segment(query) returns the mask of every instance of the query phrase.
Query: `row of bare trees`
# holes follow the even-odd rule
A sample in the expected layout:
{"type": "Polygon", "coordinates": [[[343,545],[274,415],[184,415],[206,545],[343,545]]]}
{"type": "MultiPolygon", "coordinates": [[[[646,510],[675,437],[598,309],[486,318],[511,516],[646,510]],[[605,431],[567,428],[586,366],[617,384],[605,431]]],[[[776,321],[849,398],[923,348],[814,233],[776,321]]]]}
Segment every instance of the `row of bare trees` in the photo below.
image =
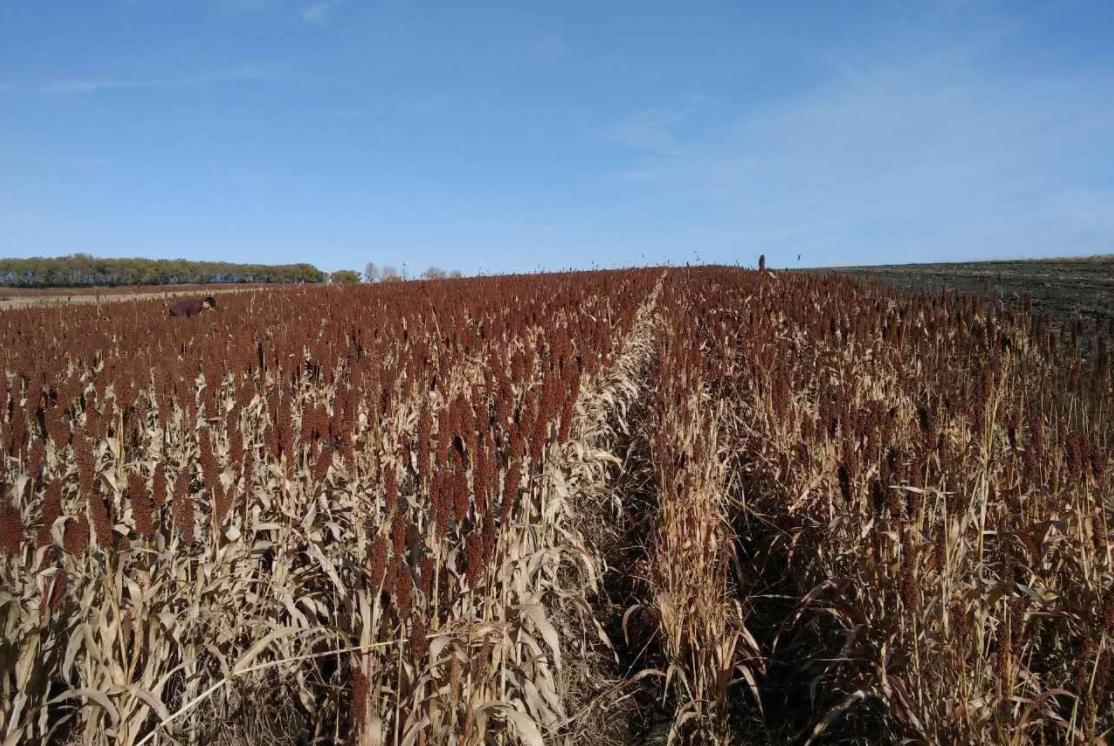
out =
{"type": "MultiPolygon", "coordinates": [[[[363,281],[367,283],[386,282],[410,279],[405,268],[401,271],[391,265],[380,267],[370,261],[365,267],[363,274],[363,281]]],[[[435,266],[431,266],[420,274],[418,278],[428,280],[452,278],[460,278],[463,274],[458,270],[447,271],[435,266]]]]}

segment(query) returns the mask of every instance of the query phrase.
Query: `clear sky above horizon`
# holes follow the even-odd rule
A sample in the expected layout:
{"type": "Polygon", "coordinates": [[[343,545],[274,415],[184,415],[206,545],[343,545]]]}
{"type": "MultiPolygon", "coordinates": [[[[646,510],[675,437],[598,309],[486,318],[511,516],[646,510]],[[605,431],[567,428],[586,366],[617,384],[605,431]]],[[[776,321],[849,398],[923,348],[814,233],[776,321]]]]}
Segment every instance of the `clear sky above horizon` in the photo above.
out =
{"type": "Polygon", "coordinates": [[[417,272],[433,264],[470,273],[694,261],[754,265],[761,252],[775,268],[1114,253],[1114,2],[802,2],[788,3],[570,0],[438,3],[406,0],[0,0],[0,256],[87,254],[285,263],[307,261],[327,270],[391,264],[417,272]]]}

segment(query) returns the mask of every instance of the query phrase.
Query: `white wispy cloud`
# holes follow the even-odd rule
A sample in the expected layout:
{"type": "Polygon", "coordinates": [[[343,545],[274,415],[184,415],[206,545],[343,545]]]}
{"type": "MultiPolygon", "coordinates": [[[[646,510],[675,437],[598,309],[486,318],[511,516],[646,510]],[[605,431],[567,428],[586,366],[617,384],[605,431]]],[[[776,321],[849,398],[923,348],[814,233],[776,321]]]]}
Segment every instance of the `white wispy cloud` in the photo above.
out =
{"type": "Polygon", "coordinates": [[[54,80],[40,86],[40,92],[57,95],[73,95],[125,89],[202,87],[262,80],[273,77],[272,73],[259,65],[248,64],[228,69],[202,74],[169,78],[149,78],[79,77],[54,80]]]}
{"type": "Polygon", "coordinates": [[[702,98],[692,96],[677,104],[647,108],[632,113],[613,125],[605,135],[606,139],[634,149],[645,151],[656,156],[682,156],[688,151],[683,138],[678,132],[684,124],[700,113],[702,98]]]}
{"type": "Polygon", "coordinates": [[[332,11],[338,6],[342,4],[345,0],[323,0],[325,1],[315,2],[305,7],[302,14],[303,19],[307,24],[320,26],[327,25],[332,21],[332,11]]]}

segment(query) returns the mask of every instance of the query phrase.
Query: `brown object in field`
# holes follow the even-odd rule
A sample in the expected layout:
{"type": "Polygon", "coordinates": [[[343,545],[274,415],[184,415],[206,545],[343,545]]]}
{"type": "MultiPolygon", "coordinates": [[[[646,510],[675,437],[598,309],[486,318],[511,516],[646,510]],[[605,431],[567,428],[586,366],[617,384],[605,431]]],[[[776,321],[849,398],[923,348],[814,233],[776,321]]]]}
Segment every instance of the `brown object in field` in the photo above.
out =
{"type": "Polygon", "coordinates": [[[203,311],[217,306],[214,296],[209,296],[202,300],[196,299],[182,300],[170,307],[170,317],[190,317],[199,314],[203,311]]]}
{"type": "Polygon", "coordinates": [[[776,275],[773,271],[766,268],[765,254],[761,254],[759,258],[758,267],[757,271],[761,275],[776,279],[776,275]]]}

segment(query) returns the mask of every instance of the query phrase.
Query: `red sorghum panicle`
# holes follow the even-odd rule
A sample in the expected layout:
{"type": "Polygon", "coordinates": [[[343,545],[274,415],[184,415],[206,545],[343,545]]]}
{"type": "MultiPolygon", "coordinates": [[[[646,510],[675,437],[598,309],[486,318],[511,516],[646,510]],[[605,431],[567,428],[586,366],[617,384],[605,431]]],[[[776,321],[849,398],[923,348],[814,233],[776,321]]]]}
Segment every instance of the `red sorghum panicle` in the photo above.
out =
{"type": "Polygon", "coordinates": [[[494,516],[489,512],[484,519],[482,538],[483,546],[483,560],[485,565],[491,562],[494,556],[496,547],[496,532],[494,516]]]}
{"type": "Polygon", "coordinates": [[[88,438],[82,437],[78,442],[76,450],[76,459],[79,475],[79,487],[81,496],[88,499],[93,493],[95,481],[95,464],[92,445],[88,438]]]}
{"type": "Polygon", "coordinates": [[[153,479],[153,495],[155,507],[160,508],[166,504],[167,498],[167,483],[164,465],[160,463],[156,466],[153,479]]]}
{"type": "Polygon", "coordinates": [[[178,476],[175,485],[172,509],[175,529],[179,532],[186,543],[191,543],[193,539],[195,523],[193,502],[189,495],[190,476],[186,471],[181,471],[178,476]]]}
{"type": "Polygon", "coordinates": [[[242,477],[245,489],[250,493],[250,489],[253,483],[255,463],[254,459],[250,453],[245,455],[242,464],[242,477]]]}
{"type": "Polygon", "coordinates": [[[947,558],[946,545],[946,526],[942,524],[937,530],[934,542],[934,568],[937,573],[943,573],[946,569],[947,558]]]}
{"type": "Polygon", "coordinates": [[[0,553],[12,555],[18,553],[23,539],[24,527],[19,511],[12,504],[5,502],[0,508],[0,553]]]}
{"type": "Polygon", "coordinates": [[[40,608],[40,613],[44,613],[48,607],[53,613],[59,611],[64,603],[68,584],[66,569],[59,566],[54,574],[53,579],[48,589],[44,594],[40,608]]]}
{"type": "Polygon", "coordinates": [[[487,486],[490,478],[488,457],[485,450],[481,447],[477,447],[473,463],[473,496],[477,514],[482,515],[486,509],[487,486]]]}
{"type": "Polygon", "coordinates": [[[31,448],[29,456],[29,474],[34,479],[42,478],[45,458],[45,447],[42,439],[36,439],[31,448]]]}
{"type": "Polygon", "coordinates": [[[198,435],[200,455],[199,453],[203,477],[207,484],[211,484],[217,477],[219,473],[216,457],[213,451],[211,434],[209,429],[205,426],[198,435]]]}
{"type": "Polygon", "coordinates": [[[427,556],[423,556],[420,563],[420,580],[422,592],[426,599],[431,599],[435,572],[435,567],[431,558],[427,556]]]}
{"type": "Polygon", "coordinates": [[[272,458],[277,458],[279,453],[279,446],[275,427],[268,424],[265,428],[263,438],[266,451],[272,458]]]}
{"type": "Polygon", "coordinates": [[[10,455],[18,458],[22,457],[24,445],[27,437],[26,422],[26,414],[22,408],[17,408],[13,414],[8,429],[8,442],[7,447],[10,455]]]}
{"type": "Polygon", "coordinates": [[[392,599],[395,605],[399,618],[403,619],[409,616],[411,611],[413,588],[413,578],[408,565],[402,558],[395,558],[393,565],[393,571],[394,581],[392,589],[392,599]]]}
{"type": "Polygon", "coordinates": [[[225,490],[219,478],[213,485],[212,526],[217,527],[222,526],[235,499],[235,487],[230,491],[225,490]]]}
{"type": "Polygon", "coordinates": [[[541,465],[547,438],[548,412],[540,408],[544,405],[538,403],[539,410],[533,421],[533,429],[530,440],[530,456],[535,465],[541,465]]]}
{"type": "Polygon", "coordinates": [[[71,555],[79,555],[88,548],[90,541],[90,529],[87,519],[83,516],[78,516],[67,520],[63,534],[63,546],[66,552],[71,555]]]}
{"type": "Polygon", "coordinates": [[[903,554],[902,599],[906,607],[912,614],[919,610],[920,599],[916,568],[917,548],[913,543],[912,537],[913,529],[905,530],[903,537],[903,554]]]}
{"type": "Polygon", "coordinates": [[[483,546],[482,537],[478,534],[474,532],[467,537],[466,544],[467,561],[466,576],[468,587],[474,589],[478,586],[482,578],[483,570],[483,546]]]}
{"type": "Polygon", "coordinates": [[[428,651],[428,646],[427,631],[425,621],[416,614],[411,618],[411,632],[409,641],[412,653],[412,659],[415,663],[420,665],[423,661],[428,651]]]}
{"type": "Polygon", "coordinates": [[[1068,436],[1066,440],[1067,462],[1068,472],[1074,480],[1078,482],[1083,480],[1086,467],[1086,463],[1085,458],[1080,447],[1080,435],[1078,433],[1068,436]]]}
{"type": "Polygon", "coordinates": [[[351,715],[353,723],[357,732],[362,732],[366,724],[367,704],[369,689],[367,677],[362,672],[357,665],[353,664],[350,670],[350,685],[352,694],[351,705],[351,715]]]}
{"type": "Polygon", "coordinates": [[[128,496],[132,509],[137,533],[145,539],[150,539],[154,532],[151,503],[148,497],[146,487],[140,475],[133,473],[128,476],[128,496]]]}
{"type": "Polygon", "coordinates": [[[93,526],[98,546],[107,549],[113,547],[113,521],[109,506],[105,502],[97,493],[89,493],[87,501],[87,507],[89,515],[93,522],[93,526]]]}
{"type": "Polygon", "coordinates": [[[42,547],[51,543],[51,532],[54,522],[61,516],[62,508],[61,502],[62,494],[62,485],[59,479],[54,479],[47,485],[44,495],[44,503],[36,539],[36,547],[42,547]]]}
{"type": "Polygon", "coordinates": [[[382,535],[378,535],[374,541],[370,553],[370,583],[371,587],[376,588],[385,583],[386,576],[387,563],[389,547],[386,537],[382,535]]]}
{"type": "Polygon", "coordinates": [[[387,465],[385,468],[384,480],[385,492],[385,503],[387,510],[391,510],[394,506],[397,500],[398,494],[396,476],[393,466],[387,465]]]}
{"type": "Polygon", "coordinates": [[[507,470],[503,488],[502,509],[502,516],[504,521],[509,519],[510,512],[517,501],[520,486],[521,474],[519,463],[516,461],[511,463],[507,470]]]}
{"type": "MultiPolygon", "coordinates": [[[[524,434],[527,425],[524,421],[516,427],[512,425],[512,432],[510,436],[510,462],[520,464],[522,460],[526,458],[528,445],[526,442],[524,434]]],[[[525,419],[525,409],[523,415],[525,419]]]]}
{"type": "Polygon", "coordinates": [[[407,529],[407,525],[401,503],[394,513],[392,521],[392,539],[393,549],[396,556],[402,556],[406,549],[407,529]]]}
{"type": "Polygon", "coordinates": [[[481,671],[485,670],[491,663],[494,644],[492,634],[488,633],[484,637],[480,655],[477,661],[481,671]]]}

